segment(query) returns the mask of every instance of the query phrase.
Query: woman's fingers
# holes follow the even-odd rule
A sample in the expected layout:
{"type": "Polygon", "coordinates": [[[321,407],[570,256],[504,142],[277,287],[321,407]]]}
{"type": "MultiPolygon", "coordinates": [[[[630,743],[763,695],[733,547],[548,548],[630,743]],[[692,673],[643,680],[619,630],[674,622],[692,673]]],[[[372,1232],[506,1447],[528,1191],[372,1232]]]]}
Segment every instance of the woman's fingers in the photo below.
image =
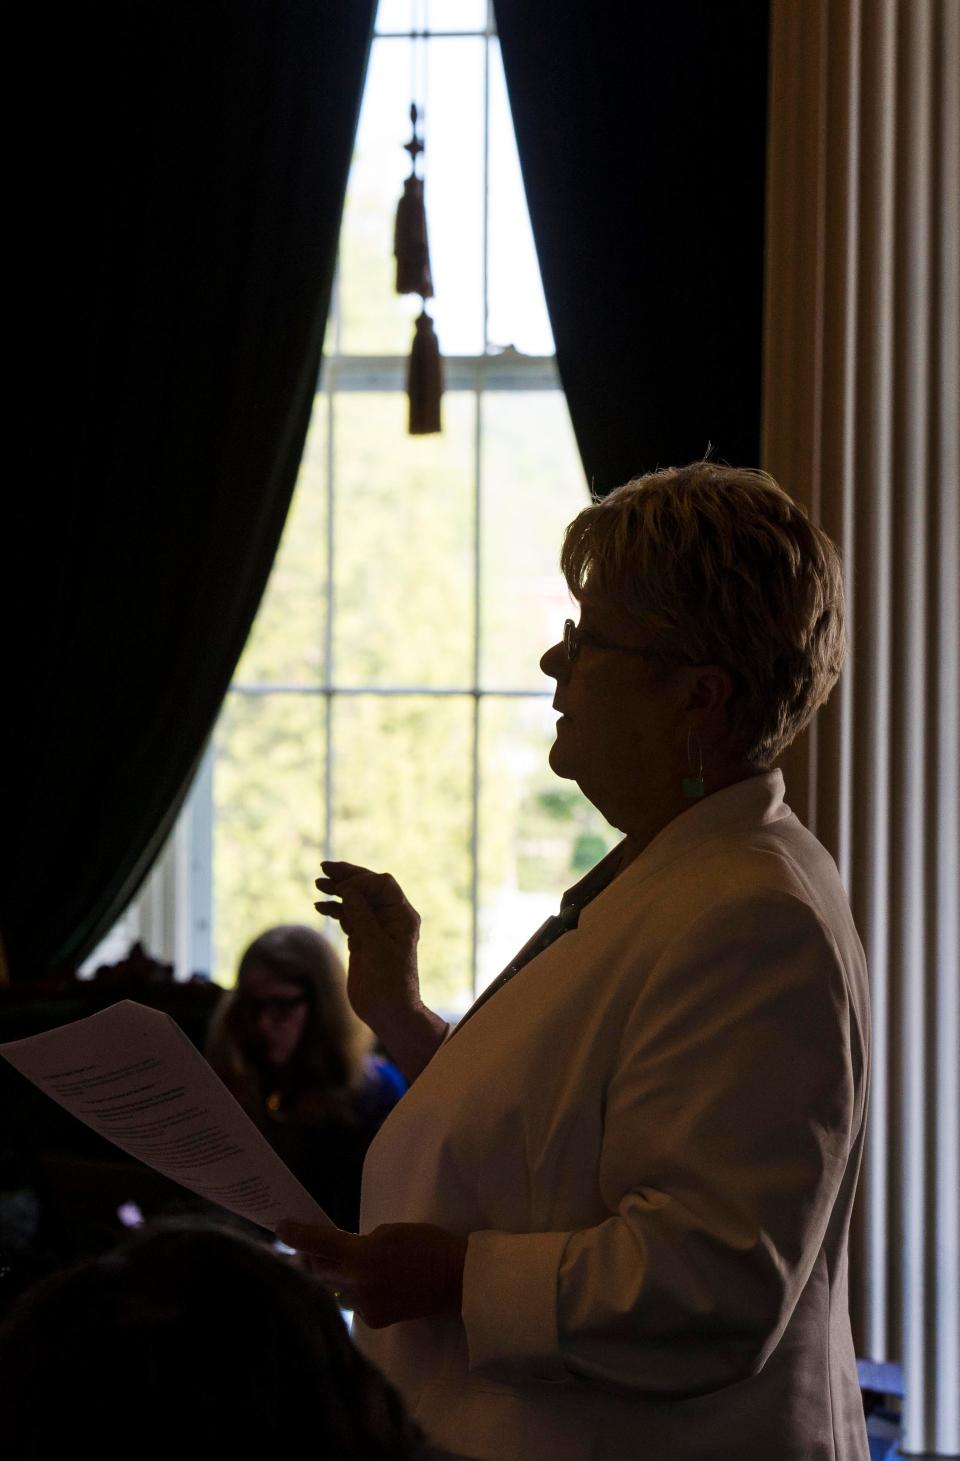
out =
{"type": "MultiPolygon", "coordinates": [[[[383,909],[371,903],[360,888],[356,886],[356,879],[330,890],[340,901],[319,900],[314,903],[315,910],[323,916],[332,918],[339,922],[343,930],[351,939],[354,935],[379,938],[384,935],[382,920],[383,909]]],[[[318,886],[322,882],[328,880],[317,880],[318,886]]]]}
{"type": "Polygon", "coordinates": [[[334,1289],[339,1302],[345,1301],[347,1291],[359,1278],[363,1270],[364,1240],[336,1229],[283,1221],[276,1226],[276,1235],[286,1246],[296,1249],[300,1262],[305,1260],[310,1272],[334,1289]]]}
{"type": "Polygon", "coordinates": [[[356,1251],[358,1240],[356,1235],[347,1233],[334,1227],[300,1223],[292,1220],[281,1220],[275,1227],[275,1236],[287,1246],[328,1260],[333,1263],[346,1261],[356,1251]]]}
{"type": "Polygon", "coordinates": [[[323,860],[320,865],[328,878],[338,882],[359,875],[365,875],[372,878],[381,876],[369,868],[343,861],[329,860],[323,860]]]}
{"type": "MultiPolygon", "coordinates": [[[[419,924],[419,917],[409,904],[401,888],[392,876],[362,869],[345,877],[329,876],[315,879],[316,890],[342,900],[342,905],[358,918],[361,925],[396,926],[397,918],[419,924]]],[[[341,905],[322,901],[314,904],[319,912],[333,914],[333,909],[341,905]]],[[[340,867],[353,868],[353,864],[334,864],[324,863],[325,867],[340,867]]]]}
{"type": "Polygon", "coordinates": [[[346,862],[326,860],[321,864],[325,874],[314,881],[322,896],[313,904],[319,915],[336,920],[348,939],[347,995],[354,1012],[376,1030],[406,1018],[420,1001],[416,954],[421,919],[393,877],[346,862]]]}
{"type": "Polygon", "coordinates": [[[326,871],[326,877],[315,879],[315,886],[324,891],[332,892],[341,897],[348,891],[364,893],[375,901],[383,901],[385,894],[387,902],[402,902],[404,895],[396,881],[389,873],[379,873],[347,863],[323,862],[322,866],[326,871]]]}

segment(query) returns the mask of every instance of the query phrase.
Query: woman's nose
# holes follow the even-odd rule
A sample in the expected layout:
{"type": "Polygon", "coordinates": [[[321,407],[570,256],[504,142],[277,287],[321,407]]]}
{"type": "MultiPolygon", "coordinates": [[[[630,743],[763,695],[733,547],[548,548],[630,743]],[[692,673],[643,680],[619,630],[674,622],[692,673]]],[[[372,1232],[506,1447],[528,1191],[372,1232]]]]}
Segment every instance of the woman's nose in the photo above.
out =
{"type": "Polygon", "coordinates": [[[556,680],[561,678],[563,671],[563,666],[566,662],[566,655],[562,641],[558,641],[543,654],[540,660],[540,668],[544,674],[556,680]]]}

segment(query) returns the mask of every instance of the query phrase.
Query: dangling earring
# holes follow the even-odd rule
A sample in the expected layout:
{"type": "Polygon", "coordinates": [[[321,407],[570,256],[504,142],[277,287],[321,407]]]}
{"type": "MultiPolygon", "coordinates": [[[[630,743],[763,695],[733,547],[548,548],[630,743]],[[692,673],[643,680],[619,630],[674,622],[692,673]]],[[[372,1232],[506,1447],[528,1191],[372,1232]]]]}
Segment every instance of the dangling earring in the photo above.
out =
{"type": "Polygon", "coordinates": [[[705,796],[705,790],[703,776],[703,768],[702,749],[697,737],[698,770],[694,776],[690,747],[692,727],[688,730],[687,745],[687,755],[688,767],[691,774],[682,779],[682,789],[684,796],[690,799],[695,799],[705,796]]]}

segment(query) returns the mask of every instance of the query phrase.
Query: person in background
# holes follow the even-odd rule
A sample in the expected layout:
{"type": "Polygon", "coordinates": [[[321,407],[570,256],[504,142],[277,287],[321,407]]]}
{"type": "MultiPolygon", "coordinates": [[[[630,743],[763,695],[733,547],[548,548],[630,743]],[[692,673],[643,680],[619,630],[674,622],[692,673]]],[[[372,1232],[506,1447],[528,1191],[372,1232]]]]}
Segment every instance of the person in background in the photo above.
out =
{"type": "Polygon", "coordinates": [[[195,1219],[169,1219],[145,1228],[111,1252],[51,1275],[21,1294],[0,1327],[0,1372],[3,1388],[3,1453],[7,1461],[47,1461],[73,1454],[155,1461],[178,1457],[295,1457],[306,1443],[311,1454],[337,1461],[427,1461],[429,1453],[396,1392],[353,1346],[342,1318],[320,1282],[264,1245],[230,1228],[195,1219]]]}
{"type": "Polygon", "coordinates": [[[361,1174],[366,1151],[384,1119],[406,1089],[405,1079],[391,1062],[372,1053],[372,1033],[354,1015],[347,1000],[344,967],[330,941],[305,925],[282,925],[267,930],[252,941],[240,961],[236,986],[221,1002],[212,1019],[205,1053],[211,1065],[263,1132],[280,1157],[339,1227],[357,1231],[361,1174]]]}

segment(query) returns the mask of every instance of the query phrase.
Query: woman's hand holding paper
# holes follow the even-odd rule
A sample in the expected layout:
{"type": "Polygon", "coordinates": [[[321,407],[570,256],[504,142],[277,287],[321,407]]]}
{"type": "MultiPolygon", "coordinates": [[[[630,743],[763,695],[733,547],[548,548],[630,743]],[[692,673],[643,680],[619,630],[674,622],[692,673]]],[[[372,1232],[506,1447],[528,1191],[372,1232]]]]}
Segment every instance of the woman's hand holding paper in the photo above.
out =
{"type": "Polygon", "coordinates": [[[354,1310],[370,1328],[380,1328],[401,1321],[442,1314],[459,1314],[462,1300],[462,1281],[468,1239],[436,1226],[410,1223],[381,1225],[368,1235],[358,1236],[336,1230],[283,1221],[275,1231],[280,1241],[308,1256],[310,1269],[330,1287],[341,1306],[354,1310]]]}

